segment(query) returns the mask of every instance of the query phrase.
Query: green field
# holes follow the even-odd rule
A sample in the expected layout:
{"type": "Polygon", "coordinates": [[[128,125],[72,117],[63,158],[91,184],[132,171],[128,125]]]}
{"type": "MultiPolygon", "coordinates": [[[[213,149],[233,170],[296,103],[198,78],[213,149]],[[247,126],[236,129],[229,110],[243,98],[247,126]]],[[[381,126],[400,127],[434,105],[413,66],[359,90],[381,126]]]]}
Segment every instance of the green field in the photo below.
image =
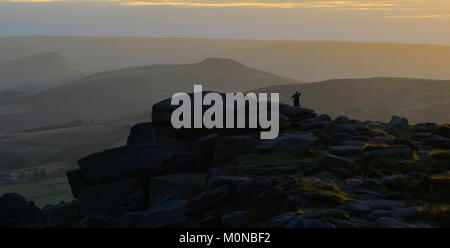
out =
{"type": "Polygon", "coordinates": [[[30,201],[34,201],[38,207],[43,207],[48,204],[56,204],[62,201],[71,201],[73,197],[66,177],[58,177],[44,180],[39,182],[22,184],[0,186],[0,195],[7,193],[17,193],[23,195],[26,199],[30,201]]]}

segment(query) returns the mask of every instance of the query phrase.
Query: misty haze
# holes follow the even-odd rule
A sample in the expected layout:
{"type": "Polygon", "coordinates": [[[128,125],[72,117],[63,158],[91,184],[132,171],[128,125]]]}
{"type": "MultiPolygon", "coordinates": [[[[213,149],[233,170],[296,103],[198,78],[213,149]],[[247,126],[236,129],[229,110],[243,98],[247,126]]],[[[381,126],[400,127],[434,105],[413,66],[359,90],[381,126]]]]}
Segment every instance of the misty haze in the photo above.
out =
{"type": "Polygon", "coordinates": [[[450,35],[450,4],[446,1],[357,1],[326,1],[320,4],[313,1],[126,1],[0,1],[0,204],[0,227],[344,227],[450,227],[450,35]],[[280,135],[272,140],[261,140],[258,135],[262,129],[238,128],[223,130],[218,128],[176,129],[171,126],[170,117],[175,107],[170,105],[170,97],[177,92],[192,93],[194,84],[201,84],[205,92],[235,92],[280,93],[279,121],[280,135]]]}

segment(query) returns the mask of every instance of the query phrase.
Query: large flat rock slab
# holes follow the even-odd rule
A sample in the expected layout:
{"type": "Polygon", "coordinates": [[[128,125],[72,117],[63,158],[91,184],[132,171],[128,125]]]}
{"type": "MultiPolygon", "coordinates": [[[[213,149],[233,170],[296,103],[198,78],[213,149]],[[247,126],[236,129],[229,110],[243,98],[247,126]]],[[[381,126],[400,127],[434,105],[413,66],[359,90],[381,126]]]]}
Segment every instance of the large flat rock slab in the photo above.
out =
{"type": "Polygon", "coordinates": [[[103,214],[111,214],[121,206],[127,205],[129,196],[135,192],[141,189],[140,185],[136,179],[132,179],[125,180],[107,184],[98,185],[81,188],[78,193],[79,196],[80,208],[83,214],[87,215],[95,212],[103,214]]]}
{"type": "Polygon", "coordinates": [[[161,174],[163,164],[173,156],[172,149],[163,146],[153,145],[133,145],[131,146],[124,146],[89,155],[83,158],[78,161],[79,166],[84,177],[89,183],[101,183],[110,182],[131,177],[150,177],[157,176],[161,174]]]}

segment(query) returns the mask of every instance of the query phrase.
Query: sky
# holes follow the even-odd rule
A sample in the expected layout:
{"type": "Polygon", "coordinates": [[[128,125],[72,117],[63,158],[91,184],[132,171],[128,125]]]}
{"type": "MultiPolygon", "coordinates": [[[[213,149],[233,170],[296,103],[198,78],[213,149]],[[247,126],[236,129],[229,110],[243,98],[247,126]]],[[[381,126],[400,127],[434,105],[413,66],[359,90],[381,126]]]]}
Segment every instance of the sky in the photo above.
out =
{"type": "Polygon", "coordinates": [[[37,35],[100,36],[177,37],[235,38],[240,39],[297,40],[326,40],[419,43],[450,45],[450,0],[399,0],[383,1],[363,0],[359,1],[295,0],[286,1],[242,0],[82,0],[0,0],[0,36],[37,35]]]}

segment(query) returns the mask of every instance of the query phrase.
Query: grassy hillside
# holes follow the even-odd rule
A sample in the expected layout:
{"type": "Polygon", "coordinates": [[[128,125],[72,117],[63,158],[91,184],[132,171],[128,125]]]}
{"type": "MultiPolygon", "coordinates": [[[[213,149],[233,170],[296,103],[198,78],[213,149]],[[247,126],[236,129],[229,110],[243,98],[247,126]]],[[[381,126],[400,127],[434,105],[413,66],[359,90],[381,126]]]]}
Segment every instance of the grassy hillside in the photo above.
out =
{"type": "Polygon", "coordinates": [[[125,143],[129,130],[129,125],[118,126],[106,124],[93,124],[80,126],[39,131],[10,134],[0,137],[0,171],[23,169],[40,166],[56,162],[61,162],[68,166],[73,166],[79,158],[96,151],[101,151],[107,148],[125,143]]]}
{"type": "Polygon", "coordinates": [[[349,79],[331,80],[315,83],[291,85],[284,85],[272,86],[256,90],[259,92],[279,92],[281,101],[285,103],[291,104],[290,96],[297,90],[302,91],[301,102],[303,106],[314,109],[321,113],[327,113],[334,116],[345,115],[355,118],[365,120],[373,120],[388,121],[393,114],[397,115],[404,116],[414,123],[421,122],[450,122],[449,112],[450,108],[450,81],[444,81],[401,78],[379,78],[359,79],[349,79]]]}
{"type": "Polygon", "coordinates": [[[150,115],[136,115],[116,120],[93,124],[76,121],[69,124],[80,124],[76,127],[65,124],[40,128],[40,129],[0,136],[0,178],[4,175],[20,178],[20,184],[0,184],[0,194],[14,192],[22,194],[29,200],[35,201],[38,206],[42,207],[47,204],[56,204],[62,201],[69,201],[73,199],[65,174],[67,170],[74,168],[78,159],[92,153],[99,152],[109,148],[121,146],[125,144],[131,125],[149,120],[150,115]]]}
{"type": "Polygon", "coordinates": [[[48,204],[57,204],[63,201],[68,202],[74,199],[73,198],[66,176],[62,176],[64,177],[52,178],[37,182],[23,184],[9,185],[0,185],[0,195],[13,192],[23,195],[26,199],[30,201],[34,201],[37,206],[41,208],[48,204]]]}
{"type": "Polygon", "coordinates": [[[202,84],[204,90],[233,91],[242,91],[277,84],[291,84],[300,82],[254,69],[232,60],[226,59],[211,58],[195,64],[175,65],[159,65],[129,68],[97,74],[64,86],[53,88],[28,97],[19,99],[0,106],[0,133],[17,131],[58,124],[74,120],[111,120],[151,111],[152,105],[158,101],[169,97],[177,92],[193,92],[193,84],[202,84]]]}
{"type": "Polygon", "coordinates": [[[16,58],[50,51],[54,51],[72,61],[85,65],[98,71],[102,71],[146,64],[170,64],[193,63],[207,57],[224,57],[233,59],[255,68],[303,81],[319,81],[336,78],[363,78],[379,76],[442,79],[450,79],[450,46],[401,44],[387,43],[342,42],[328,41],[274,41],[190,38],[124,38],[102,37],[62,37],[42,36],[0,37],[0,60],[16,58]]]}
{"type": "Polygon", "coordinates": [[[36,55],[12,60],[0,62],[0,91],[5,90],[17,90],[30,92],[37,91],[56,86],[75,80],[79,79],[89,74],[89,72],[85,67],[71,62],[67,60],[55,53],[43,53],[36,55]]]}

